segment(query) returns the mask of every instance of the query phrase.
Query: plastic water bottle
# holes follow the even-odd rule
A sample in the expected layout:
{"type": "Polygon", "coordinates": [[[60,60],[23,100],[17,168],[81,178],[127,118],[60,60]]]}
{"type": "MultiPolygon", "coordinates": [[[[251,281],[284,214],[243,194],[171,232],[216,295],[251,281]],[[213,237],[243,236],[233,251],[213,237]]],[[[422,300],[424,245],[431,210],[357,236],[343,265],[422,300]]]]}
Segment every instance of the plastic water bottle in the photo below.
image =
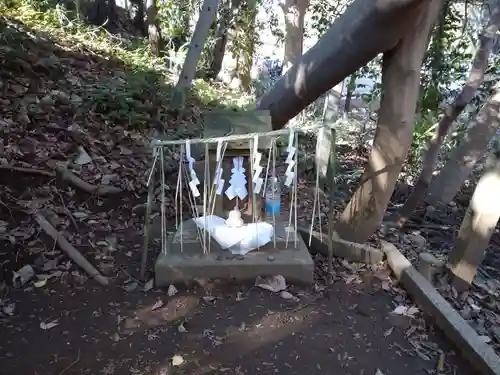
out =
{"type": "Polygon", "coordinates": [[[277,216],[280,212],[280,186],[279,181],[277,177],[271,177],[268,182],[266,189],[265,196],[265,211],[268,217],[277,216]]]}

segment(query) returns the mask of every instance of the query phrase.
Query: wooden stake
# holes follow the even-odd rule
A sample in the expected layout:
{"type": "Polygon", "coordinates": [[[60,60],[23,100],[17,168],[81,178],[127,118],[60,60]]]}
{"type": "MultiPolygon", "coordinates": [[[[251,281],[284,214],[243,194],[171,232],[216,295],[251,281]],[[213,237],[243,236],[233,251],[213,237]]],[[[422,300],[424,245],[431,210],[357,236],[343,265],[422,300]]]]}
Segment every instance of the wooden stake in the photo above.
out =
{"type": "Polygon", "coordinates": [[[459,231],[453,250],[450,252],[447,265],[452,275],[452,283],[456,289],[461,291],[468,289],[474,278],[478,268],[483,259],[490,240],[500,216],[500,202],[497,195],[500,188],[500,146],[497,151],[492,153],[485,168],[485,172],[479,181],[472,197],[459,231]]]}

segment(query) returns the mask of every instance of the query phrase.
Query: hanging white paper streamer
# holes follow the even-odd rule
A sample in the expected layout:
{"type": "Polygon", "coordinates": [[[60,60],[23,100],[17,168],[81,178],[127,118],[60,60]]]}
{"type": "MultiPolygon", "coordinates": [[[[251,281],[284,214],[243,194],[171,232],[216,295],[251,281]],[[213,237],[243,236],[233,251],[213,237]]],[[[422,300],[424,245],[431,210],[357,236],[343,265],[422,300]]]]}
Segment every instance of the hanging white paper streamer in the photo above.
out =
{"type": "Polygon", "coordinates": [[[222,163],[220,163],[221,167],[219,167],[219,163],[221,160],[222,141],[219,140],[217,145],[216,158],[216,164],[217,164],[214,181],[214,185],[217,185],[216,195],[220,195],[222,194],[225,181],[222,177],[223,171],[222,167],[222,163]]]}
{"type": "Polygon", "coordinates": [[[190,141],[186,139],[186,146],[185,144],[186,154],[186,158],[188,162],[188,167],[191,179],[189,183],[188,184],[195,198],[200,196],[200,193],[197,187],[200,183],[197,177],[195,170],[193,169],[195,161],[195,160],[191,155],[190,145],[190,141]]]}
{"type": "Polygon", "coordinates": [[[288,166],[285,173],[286,178],[285,181],[285,186],[289,187],[292,183],[294,180],[296,163],[294,159],[295,154],[297,150],[296,149],[293,145],[294,143],[294,138],[295,134],[293,130],[290,130],[288,145],[287,149],[288,153],[287,159],[286,160],[286,164],[288,164],[288,166]]]}
{"type": "Polygon", "coordinates": [[[248,194],[246,187],[246,182],[245,171],[243,165],[243,157],[233,157],[233,169],[231,170],[232,174],[229,182],[230,186],[225,193],[229,200],[233,200],[237,195],[240,199],[244,199],[248,194]]]}
{"type": "Polygon", "coordinates": [[[254,172],[253,176],[252,181],[254,184],[254,192],[255,194],[259,194],[261,190],[264,180],[260,176],[261,172],[262,174],[263,167],[259,165],[262,157],[262,154],[258,152],[258,136],[254,137],[253,147],[253,151],[252,156],[253,160],[254,172]]]}

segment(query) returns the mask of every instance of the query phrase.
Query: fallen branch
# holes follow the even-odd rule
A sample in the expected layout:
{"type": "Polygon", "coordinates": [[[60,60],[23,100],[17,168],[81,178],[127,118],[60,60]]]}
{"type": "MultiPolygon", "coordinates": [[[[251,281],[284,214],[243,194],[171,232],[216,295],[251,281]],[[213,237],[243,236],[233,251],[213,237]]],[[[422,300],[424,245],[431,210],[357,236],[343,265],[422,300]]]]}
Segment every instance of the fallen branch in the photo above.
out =
{"type": "Polygon", "coordinates": [[[36,221],[44,232],[51,237],[68,256],[91,277],[102,285],[108,285],[108,279],[100,274],[98,270],[88,262],[86,258],[68,242],[64,236],[56,230],[48,220],[40,213],[33,214],[33,216],[36,221]]]}
{"type": "Polygon", "coordinates": [[[94,185],[87,182],[83,180],[63,166],[56,166],[56,170],[61,179],[68,182],[77,188],[90,194],[96,193],[101,196],[116,194],[123,192],[120,188],[112,186],[104,185],[94,185]]]}
{"type": "Polygon", "coordinates": [[[39,169],[32,168],[18,167],[8,164],[4,165],[0,165],[0,170],[7,170],[13,172],[17,172],[29,174],[40,175],[50,177],[56,177],[55,173],[51,171],[47,171],[39,169]]]}

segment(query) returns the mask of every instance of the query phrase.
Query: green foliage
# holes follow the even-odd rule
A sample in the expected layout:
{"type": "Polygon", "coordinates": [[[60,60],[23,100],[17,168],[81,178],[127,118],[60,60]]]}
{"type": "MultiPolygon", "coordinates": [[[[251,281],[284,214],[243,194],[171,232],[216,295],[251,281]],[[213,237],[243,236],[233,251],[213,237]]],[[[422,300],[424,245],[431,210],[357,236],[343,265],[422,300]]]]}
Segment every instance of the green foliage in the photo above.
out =
{"type": "Polygon", "coordinates": [[[476,40],[471,40],[468,35],[475,35],[470,26],[466,21],[466,15],[463,7],[458,7],[449,0],[445,2],[444,9],[440,16],[439,21],[432,36],[429,48],[424,61],[422,75],[422,90],[421,97],[419,101],[419,109],[422,111],[437,111],[441,103],[445,99],[451,94],[450,90],[455,83],[466,80],[470,67],[472,53],[476,40]]]}
{"type": "Polygon", "coordinates": [[[334,20],[339,17],[352,2],[352,0],[328,1],[330,0],[310,0],[310,4],[309,8],[311,13],[311,22],[306,34],[311,36],[315,35],[319,37],[323,35],[328,29],[334,20]]]}
{"type": "MultiPolygon", "coordinates": [[[[49,74],[57,83],[59,89],[45,95],[40,93],[43,102],[55,105],[58,100],[64,99],[64,110],[69,113],[78,121],[86,121],[98,119],[107,125],[117,124],[139,128],[146,127],[152,120],[166,121],[170,111],[170,104],[173,93],[172,86],[177,79],[177,72],[183,60],[184,48],[174,56],[170,56],[169,64],[165,64],[163,60],[153,56],[148,41],[141,39],[127,39],[112,35],[102,27],[88,26],[71,18],[71,13],[61,6],[51,7],[41,2],[34,6],[30,0],[11,5],[4,14],[9,18],[21,23],[32,34],[37,36],[42,44],[34,48],[36,42],[30,41],[25,48],[8,48],[9,45],[18,46],[28,41],[16,39],[2,31],[0,39],[7,47],[0,49],[0,61],[4,60],[15,68],[19,61],[27,61],[31,64],[43,65],[44,73],[49,74]],[[60,53],[56,52],[60,48],[76,52],[80,56],[88,55],[90,70],[75,71],[60,60],[60,53]],[[55,46],[50,48],[43,47],[44,44],[55,46]],[[46,51],[43,57],[39,51],[46,51]]],[[[203,105],[227,106],[233,108],[239,108],[248,104],[249,100],[230,92],[223,87],[215,87],[196,80],[191,99],[203,105]]]]}
{"type": "Polygon", "coordinates": [[[193,1],[184,0],[186,1],[165,0],[167,1],[158,1],[158,18],[163,35],[170,38],[180,37],[184,42],[190,36],[190,17],[194,9],[193,1]]]}
{"type": "Polygon", "coordinates": [[[249,95],[243,95],[238,92],[234,92],[227,90],[224,91],[216,86],[201,79],[194,80],[194,90],[204,94],[199,96],[203,106],[211,106],[222,107],[230,109],[255,109],[255,104],[253,98],[249,95]]]}

